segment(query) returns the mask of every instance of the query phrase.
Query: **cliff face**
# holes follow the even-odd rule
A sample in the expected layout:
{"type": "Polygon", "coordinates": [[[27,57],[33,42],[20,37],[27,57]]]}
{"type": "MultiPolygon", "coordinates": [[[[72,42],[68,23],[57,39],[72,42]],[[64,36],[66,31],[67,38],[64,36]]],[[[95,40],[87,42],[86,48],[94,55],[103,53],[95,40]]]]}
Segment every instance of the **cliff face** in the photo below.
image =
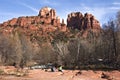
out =
{"type": "Polygon", "coordinates": [[[43,7],[39,12],[38,16],[31,16],[27,17],[29,16],[24,17],[14,18],[8,21],[3,23],[4,24],[0,24],[0,26],[4,28],[3,32],[11,32],[14,28],[19,27],[24,28],[22,29],[37,30],[40,28],[41,28],[45,31],[54,31],[58,29],[59,30],[64,32],[65,30],[66,32],[66,28],[67,29],[65,24],[60,23],[60,19],[57,15],[56,17],[56,12],[55,10],[48,7],[43,7]]]}
{"type": "Polygon", "coordinates": [[[83,15],[83,14],[79,12],[74,12],[76,13],[72,13],[68,14],[67,23],[67,27],[70,27],[74,29],[84,30],[91,29],[100,29],[100,25],[99,21],[95,19],[95,17],[91,14],[86,13],[86,14],[83,15]]]}
{"type": "Polygon", "coordinates": [[[9,33],[15,30],[17,29],[15,28],[20,28],[22,31],[28,35],[30,35],[31,31],[34,31],[38,33],[36,34],[43,35],[44,35],[50,32],[58,31],[62,32],[66,32],[67,30],[69,33],[69,28],[81,30],[79,31],[83,31],[83,35],[86,35],[87,37],[88,30],[91,30],[96,33],[99,33],[101,28],[100,25],[99,21],[95,19],[95,17],[91,14],[86,13],[86,14],[83,15],[82,13],[78,12],[68,14],[67,23],[67,27],[65,23],[64,25],[64,20],[63,18],[61,23],[60,21],[60,17],[56,16],[56,11],[53,9],[48,7],[44,7],[38,12],[40,13],[36,16],[28,16],[24,17],[14,18],[1,24],[0,25],[1,28],[3,33],[9,33]]]}

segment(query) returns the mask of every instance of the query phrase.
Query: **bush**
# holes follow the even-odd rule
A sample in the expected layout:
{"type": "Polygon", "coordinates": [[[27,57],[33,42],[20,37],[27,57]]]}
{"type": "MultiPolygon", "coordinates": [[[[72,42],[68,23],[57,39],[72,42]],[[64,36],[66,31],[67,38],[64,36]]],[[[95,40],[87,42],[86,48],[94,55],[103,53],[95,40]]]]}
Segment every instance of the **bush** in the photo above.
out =
{"type": "Polygon", "coordinates": [[[4,74],[4,70],[0,69],[0,75],[4,74]]]}

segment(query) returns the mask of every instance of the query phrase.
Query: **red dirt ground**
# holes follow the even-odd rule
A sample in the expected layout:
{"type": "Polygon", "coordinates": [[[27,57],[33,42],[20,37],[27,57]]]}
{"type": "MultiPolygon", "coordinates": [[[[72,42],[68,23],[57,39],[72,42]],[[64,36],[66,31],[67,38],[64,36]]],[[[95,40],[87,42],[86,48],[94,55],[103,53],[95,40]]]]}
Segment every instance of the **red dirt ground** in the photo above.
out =
{"type": "Polygon", "coordinates": [[[1,75],[0,78],[0,80],[120,80],[120,71],[109,71],[111,72],[105,71],[107,72],[103,71],[94,71],[90,70],[86,71],[87,70],[81,70],[79,75],[79,70],[73,70],[75,71],[69,70],[64,70],[62,74],[62,72],[53,72],[47,71],[47,72],[43,70],[39,69],[35,69],[33,70],[29,70],[29,71],[28,75],[23,77],[10,76],[6,75],[8,76],[1,75]],[[109,76],[109,79],[107,79],[101,78],[101,74],[103,73],[109,76]]]}

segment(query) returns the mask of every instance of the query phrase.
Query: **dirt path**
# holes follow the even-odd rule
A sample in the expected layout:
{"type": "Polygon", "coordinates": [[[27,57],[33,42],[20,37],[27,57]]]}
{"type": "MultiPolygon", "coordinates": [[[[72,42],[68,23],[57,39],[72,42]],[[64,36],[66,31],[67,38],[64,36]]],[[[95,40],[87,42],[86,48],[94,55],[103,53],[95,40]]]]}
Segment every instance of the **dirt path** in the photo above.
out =
{"type": "MultiPolygon", "coordinates": [[[[74,71],[70,70],[66,70],[62,71],[65,73],[57,72],[48,72],[50,71],[46,72],[43,70],[37,69],[35,70],[30,70],[28,75],[24,77],[7,76],[0,76],[0,80],[107,80],[109,79],[105,79],[101,78],[101,74],[104,73],[101,71],[94,71],[90,70],[88,71],[82,70],[79,74],[79,71],[77,70],[74,71]]],[[[120,72],[118,71],[114,71],[110,72],[104,72],[105,74],[109,75],[111,80],[120,80],[120,72]]]]}

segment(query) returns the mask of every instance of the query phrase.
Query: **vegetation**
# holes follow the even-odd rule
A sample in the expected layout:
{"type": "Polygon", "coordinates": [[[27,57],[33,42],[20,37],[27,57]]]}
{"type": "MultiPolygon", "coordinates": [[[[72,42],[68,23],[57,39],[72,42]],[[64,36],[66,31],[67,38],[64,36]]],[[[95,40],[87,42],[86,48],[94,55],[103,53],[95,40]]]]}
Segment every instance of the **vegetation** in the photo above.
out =
{"type": "Polygon", "coordinates": [[[88,36],[85,38],[81,37],[83,36],[76,37],[77,34],[82,35],[82,32],[81,32],[77,30],[76,31],[70,30],[69,36],[67,33],[61,32],[56,32],[50,33],[47,35],[52,35],[53,39],[49,40],[47,40],[48,38],[49,37],[36,35],[30,37],[34,38],[36,41],[37,42],[32,41],[23,34],[18,31],[16,31],[8,35],[1,34],[0,37],[0,64],[3,65],[13,65],[22,67],[24,66],[28,66],[31,64],[29,63],[35,62],[39,64],[55,63],[64,65],[65,68],[76,69],[120,69],[120,24],[120,12],[118,12],[117,15],[117,19],[115,20],[110,20],[107,24],[103,25],[103,29],[100,34],[101,35],[96,36],[96,35],[94,32],[90,31],[88,31],[88,36]]]}

